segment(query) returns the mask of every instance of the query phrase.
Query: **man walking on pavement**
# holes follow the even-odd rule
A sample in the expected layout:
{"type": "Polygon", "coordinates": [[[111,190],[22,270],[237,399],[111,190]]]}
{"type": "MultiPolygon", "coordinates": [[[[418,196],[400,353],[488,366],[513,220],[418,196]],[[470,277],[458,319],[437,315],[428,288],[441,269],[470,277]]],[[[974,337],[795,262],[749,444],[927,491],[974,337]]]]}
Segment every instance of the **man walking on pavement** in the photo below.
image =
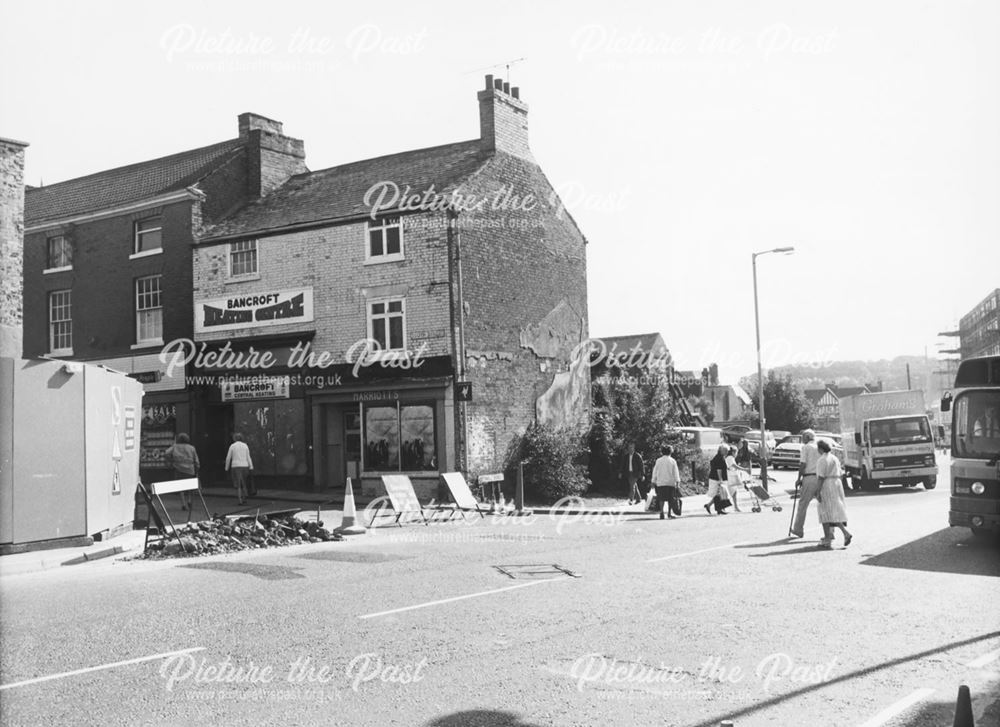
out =
{"type": "Polygon", "coordinates": [[[817,496],[820,490],[820,486],[816,474],[819,451],[815,442],[815,432],[811,429],[807,429],[802,432],[803,445],[800,455],[799,477],[796,482],[798,493],[797,507],[793,524],[790,530],[790,535],[800,538],[804,537],[804,526],[809,505],[817,496]]]}
{"type": "Polygon", "coordinates": [[[630,506],[634,502],[642,502],[642,496],[638,484],[642,480],[644,472],[644,463],[642,457],[635,450],[635,446],[634,442],[629,442],[628,449],[623,466],[623,476],[628,484],[629,492],[629,502],[630,506]]]}
{"type": "Polygon", "coordinates": [[[677,463],[672,456],[672,448],[668,445],[662,447],[662,456],[657,459],[654,465],[651,477],[651,483],[656,489],[656,495],[659,501],[660,519],[664,519],[664,505],[666,504],[668,517],[674,520],[676,509],[676,500],[680,479],[677,463]]]}

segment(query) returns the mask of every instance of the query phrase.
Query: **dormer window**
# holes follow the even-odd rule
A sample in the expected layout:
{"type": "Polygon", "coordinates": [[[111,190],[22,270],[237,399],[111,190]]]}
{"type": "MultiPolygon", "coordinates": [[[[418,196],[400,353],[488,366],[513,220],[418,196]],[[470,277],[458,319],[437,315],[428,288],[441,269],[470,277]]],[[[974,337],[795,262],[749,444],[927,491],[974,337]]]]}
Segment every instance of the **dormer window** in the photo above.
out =
{"type": "Polygon", "coordinates": [[[161,217],[156,216],[136,221],[134,225],[134,243],[133,256],[153,254],[162,250],[162,224],[161,217]]]}
{"type": "Polygon", "coordinates": [[[366,263],[388,262],[404,259],[403,248],[403,237],[400,217],[386,217],[376,221],[368,223],[367,230],[366,263]]]}

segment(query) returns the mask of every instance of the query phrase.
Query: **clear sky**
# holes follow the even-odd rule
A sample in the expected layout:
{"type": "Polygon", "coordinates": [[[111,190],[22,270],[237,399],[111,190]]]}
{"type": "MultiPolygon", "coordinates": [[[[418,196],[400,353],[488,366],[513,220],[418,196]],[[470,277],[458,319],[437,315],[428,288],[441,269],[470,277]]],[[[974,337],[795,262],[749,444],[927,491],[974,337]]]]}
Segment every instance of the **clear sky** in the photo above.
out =
{"type": "Polygon", "coordinates": [[[250,110],[283,121],[286,133],[305,140],[310,169],[479,136],[476,95],[487,72],[505,75],[504,62],[515,59],[509,77],[528,104],[532,150],[588,237],[590,331],[595,336],[661,331],[680,368],[698,369],[716,360],[726,382],[755,370],[751,252],[794,244],[796,254],[758,259],[764,364],[936,354],[938,337],[1000,282],[1000,2],[831,1],[507,2],[500,6],[459,2],[304,3],[300,2],[7,2],[0,25],[0,135],[28,141],[27,183],[50,183],[235,137],[237,113],[250,110]]]}

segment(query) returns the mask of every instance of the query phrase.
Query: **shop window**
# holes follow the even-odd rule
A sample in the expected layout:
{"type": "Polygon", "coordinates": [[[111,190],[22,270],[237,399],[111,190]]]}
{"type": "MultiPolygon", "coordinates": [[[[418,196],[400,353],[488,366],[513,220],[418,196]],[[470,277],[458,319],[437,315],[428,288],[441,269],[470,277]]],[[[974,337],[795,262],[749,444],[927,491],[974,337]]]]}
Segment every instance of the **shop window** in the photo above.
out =
{"type": "Polygon", "coordinates": [[[242,433],[251,453],[255,474],[264,476],[301,475],[307,474],[308,470],[305,430],[305,406],[302,398],[256,402],[237,402],[233,404],[235,430],[242,433]]]}
{"type": "Polygon", "coordinates": [[[387,217],[374,222],[368,223],[367,228],[368,244],[366,250],[366,262],[387,262],[404,259],[403,250],[402,227],[399,217],[387,217]]]}
{"type": "Polygon", "coordinates": [[[434,411],[433,403],[366,406],[364,411],[365,425],[365,441],[364,464],[366,471],[433,471],[437,469],[434,411]]]}
{"type": "Polygon", "coordinates": [[[142,420],[140,434],[140,467],[145,469],[156,468],[169,468],[165,458],[165,452],[174,442],[176,426],[176,404],[171,404],[142,405],[142,420]]]}

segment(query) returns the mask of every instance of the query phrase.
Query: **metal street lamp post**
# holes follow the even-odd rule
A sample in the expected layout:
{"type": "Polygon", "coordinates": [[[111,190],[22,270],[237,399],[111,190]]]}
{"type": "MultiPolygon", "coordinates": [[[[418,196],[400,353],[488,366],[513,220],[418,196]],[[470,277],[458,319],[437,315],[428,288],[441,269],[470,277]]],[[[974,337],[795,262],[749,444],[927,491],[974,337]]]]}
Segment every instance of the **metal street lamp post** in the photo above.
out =
{"type": "Polygon", "coordinates": [[[768,483],[767,460],[770,454],[767,447],[766,436],[766,423],[764,403],[764,382],[762,374],[759,315],[757,276],[756,260],[758,256],[773,253],[789,254],[794,252],[794,247],[781,247],[774,249],[752,253],[753,283],[756,338],[756,349],[759,397],[760,443],[759,457],[761,465],[761,480],[763,488],[768,492],[768,483]]]}

